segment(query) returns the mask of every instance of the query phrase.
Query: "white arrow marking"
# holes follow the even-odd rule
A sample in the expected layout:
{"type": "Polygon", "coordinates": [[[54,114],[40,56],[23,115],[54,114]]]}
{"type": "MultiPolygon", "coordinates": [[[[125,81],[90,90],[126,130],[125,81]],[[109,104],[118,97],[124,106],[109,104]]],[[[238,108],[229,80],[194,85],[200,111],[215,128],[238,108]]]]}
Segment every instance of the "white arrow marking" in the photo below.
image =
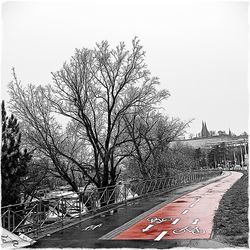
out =
{"type": "Polygon", "coordinates": [[[99,224],[93,227],[93,230],[97,228],[102,226],[102,223],[99,224]]]}
{"type": "Polygon", "coordinates": [[[198,223],[199,219],[197,218],[191,223],[194,225],[196,225],[198,223]]]}
{"type": "Polygon", "coordinates": [[[189,210],[187,209],[183,211],[182,214],[186,214],[189,210]]]}
{"type": "Polygon", "coordinates": [[[190,205],[190,208],[194,206],[195,204],[194,203],[190,205]]]}
{"type": "Polygon", "coordinates": [[[176,224],[180,221],[180,218],[176,218],[171,224],[175,225],[176,224]]]}
{"type": "Polygon", "coordinates": [[[142,233],[143,232],[149,231],[150,228],[154,226],[155,225],[149,224],[146,228],[142,229],[142,233]]]}
{"type": "Polygon", "coordinates": [[[163,231],[153,240],[155,241],[159,241],[169,232],[167,231],[163,231]]]}

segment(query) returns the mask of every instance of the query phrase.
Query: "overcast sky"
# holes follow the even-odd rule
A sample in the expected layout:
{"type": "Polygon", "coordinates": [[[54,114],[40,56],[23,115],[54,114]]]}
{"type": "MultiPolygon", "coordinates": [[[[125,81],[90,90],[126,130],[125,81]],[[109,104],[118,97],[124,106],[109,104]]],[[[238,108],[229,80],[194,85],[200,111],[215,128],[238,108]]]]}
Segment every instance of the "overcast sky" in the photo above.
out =
{"type": "Polygon", "coordinates": [[[5,2],[2,6],[3,34],[2,57],[1,91],[2,99],[8,100],[7,85],[11,80],[11,68],[15,67],[18,78],[24,83],[46,84],[51,83],[51,72],[60,69],[64,61],[68,60],[74,53],[75,48],[80,48],[84,47],[93,48],[96,42],[108,40],[113,47],[123,40],[130,48],[133,37],[138,36],[146,52],[146,62],[153,75],[158,76],[161,82],[160,87],[170,91],[171,97],[163,104],[166,114],[186,120],[195,118],[187,132],[197,134],[201,129],[201,120],[206,121],[209,130],[229,130],[237,134],[248,130],[248,85],[247,81],[248,59],[248,2],[221,1],[187,1],[147,0],[89,0],[72,1],[66,2],[39,2],[35,1],[27,2],[5,2]]]}

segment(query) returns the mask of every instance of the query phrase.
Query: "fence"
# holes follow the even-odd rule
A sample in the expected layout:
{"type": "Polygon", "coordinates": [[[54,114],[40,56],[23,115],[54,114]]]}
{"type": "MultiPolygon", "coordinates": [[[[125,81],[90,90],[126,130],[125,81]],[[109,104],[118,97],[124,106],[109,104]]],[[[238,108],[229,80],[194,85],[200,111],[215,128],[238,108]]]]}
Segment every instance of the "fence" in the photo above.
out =
{"type": "Polygon", "coordinates": [[[118,185],[106,187],[83,193],[76,193],[70,192],[65,195],[61,195],[49,198],[43,197],[39,200],[31,202],[6,206],[1,208],[2,227],[14,233],[18,234],[23,233],[34,239],[37,239],[42,237],[53,230],[57,230],[73,223],[79,222],[82,218],[109,208],[114,208],[122,204],[134,199],[161,192],[166,192],[172,189],[187,185],[193,183],[198,182],[220,175],[222,171],[214,170],[204,170],[188,173],[180,174],[172,177],[141,181],[133,181],[129,183],[122,183],[118,185]]]}

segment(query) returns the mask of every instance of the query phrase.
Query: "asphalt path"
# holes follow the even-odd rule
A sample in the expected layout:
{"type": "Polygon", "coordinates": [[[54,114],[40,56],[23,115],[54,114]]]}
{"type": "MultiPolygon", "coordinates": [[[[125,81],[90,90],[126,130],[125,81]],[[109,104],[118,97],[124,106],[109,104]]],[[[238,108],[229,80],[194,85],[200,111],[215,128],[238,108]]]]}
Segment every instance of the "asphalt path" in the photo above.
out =
{"type": "Polygon", "coordinates": [[[55,247],[60,248],[72,247],[85,248],[119,248],[123,247],[136,248],[156,248],[187,247],[210,247],[215,248],[227,246],[218,242],[211,240],[211,236],[213,221],[213,217],[221,198],[226,191],[240,178],[242,174],[237,172],[224,172],[222,176],[216,177],[210,180],[177,189],[170,192],[152,197],[148,197],[131,202],[126,206],[121,207],[114,211],[109,212],[84,221],[78,224],[38,240],[38,242],[31,247],[36,248],[51,248],[55,247]]]}
{"type": "Polygon", "coordinates": [[[164,206],[155,212],[150,214],[126,230],[111,239],[120,240],[152,240],[156,241],[172,239],[210,239],[213,226],[213,219],[216,211],[219,205],[219,202],[224,194],[242,175],[242,173],[232,172],[232,174],[218,182],[212,183],[187,194],[164,206]]]}

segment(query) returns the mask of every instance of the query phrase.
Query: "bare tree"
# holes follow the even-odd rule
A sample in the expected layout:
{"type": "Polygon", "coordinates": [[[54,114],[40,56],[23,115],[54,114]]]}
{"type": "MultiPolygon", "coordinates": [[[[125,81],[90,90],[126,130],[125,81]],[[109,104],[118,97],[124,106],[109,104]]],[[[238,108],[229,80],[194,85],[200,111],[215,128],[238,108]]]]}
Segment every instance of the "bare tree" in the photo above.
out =
{"type": "Polygon", "coordinates": [[[53,78],[53,84],[45,87],[30,85],[25,89],[14,75],[14,81],[10,84],[11,104],[11,109],[23,122],[27,129],[26,138],[33,147],[51,160],[59,175],[67,181],[75,191],[78,191],[77,180],[79,176],[83,179],[93,183],[98,187],[102,187],[114,185],[119,175],[119,166],[126,157],[130,155],[127,143],[132,140],[127,134],[124,117],[129,114],[147,107],[152,107],[168,97],[169,93],[164,90],[157,90],[158,78],[152,77],[144,61],[145,54],[137,38],[132,41],[132,51],[127,50],[124,43],[120,43],[115,49],[111,49],[106,41],[99,44],[93,50],[85,48],[78,50],[68,63],[64,63],[62,69],[52,74],[53,78]],[[69,122],[65,130],[58,122],[61,118],[69,122]]]}
{"type": "Polygon", "coordinates": [[[126,49],[124,43],[120,43],[115,49],[110,49],[107,42],[103,42],[97,46],[94,50],[87,49],[77,50],[69,63],[65,63],[60,71],[53,73],[54,86],[50,87],[51,94],[48,96],[48,100],[53,104],[54,111],[73,120],[79,124],[85,132],[92,149],[94,161],[95,181],[98,187],[114,185],[118,176],[117,170],[117,164],[125,157],[116,152],[126,140],[123,136],[125,129],[122,125],[123,117],[130,112],[137,106],[143,107],[157,104],[162,100],[168,97],[168,92],[164,90],[157,92],[156,87],[159,83],[158,78],[150,76],[150,72],[144,62],[145,52],[143,51],[138,39],[134,39],[132,43],[132,51],[130,52],[126,49]]]}
{"type": "Polygon", "coordinates": [[[22,180],[21,184],[23,196],[23,202],[30,201],[32,201],[33,198],[37,198],[37,192],[39,188],[43,188],[44,183],[46,180],[49,174],[49,166],[46,158],[38,158],[40,159],[33,158],[29,164],[28,167],[28,171],[26,175],[22,180]]]}
{"type": "Polygon", "coordinates": [[[136,113],[132,115],[126,117],[126,122],[128,134],[130,135],[132,143],[134,149],[133,154],[134,167],[138,167],[141,174],[144,179],[154,178],[158,176],[166,175],[168,170],[165,163],[165,154],[168,154],[169,144],[174,140],[185,133],[185,129],[191,121],[187,122],[183,122],[176,118],[171,118],[161,115],[153,110],[150,112],[141,113],[140,116],[136,113]]]}
{"type": "Polygon", "coordinates": [[[24,132],[24,137],[26,141],[37,155],[42,154],[43,157],[47,157],[52,163],[60,177],[65,179],[71,186],[73,190],[78,191],[77,185],[72,175],[69,170],[69,166],[72,162],[66,161],[60,150],[65,147],[66,140],[62,132],[62,128],[58,123],[52,113],[50,104],[45,97],[46,89],[40,86],[37,87],[30,84],[25,89],[17,79],[14,70],[13,72],[14,79],[9,86],[9,91],[11,96],[10,107],[13,112],[22,120],[22,128],[24,132]]]}

